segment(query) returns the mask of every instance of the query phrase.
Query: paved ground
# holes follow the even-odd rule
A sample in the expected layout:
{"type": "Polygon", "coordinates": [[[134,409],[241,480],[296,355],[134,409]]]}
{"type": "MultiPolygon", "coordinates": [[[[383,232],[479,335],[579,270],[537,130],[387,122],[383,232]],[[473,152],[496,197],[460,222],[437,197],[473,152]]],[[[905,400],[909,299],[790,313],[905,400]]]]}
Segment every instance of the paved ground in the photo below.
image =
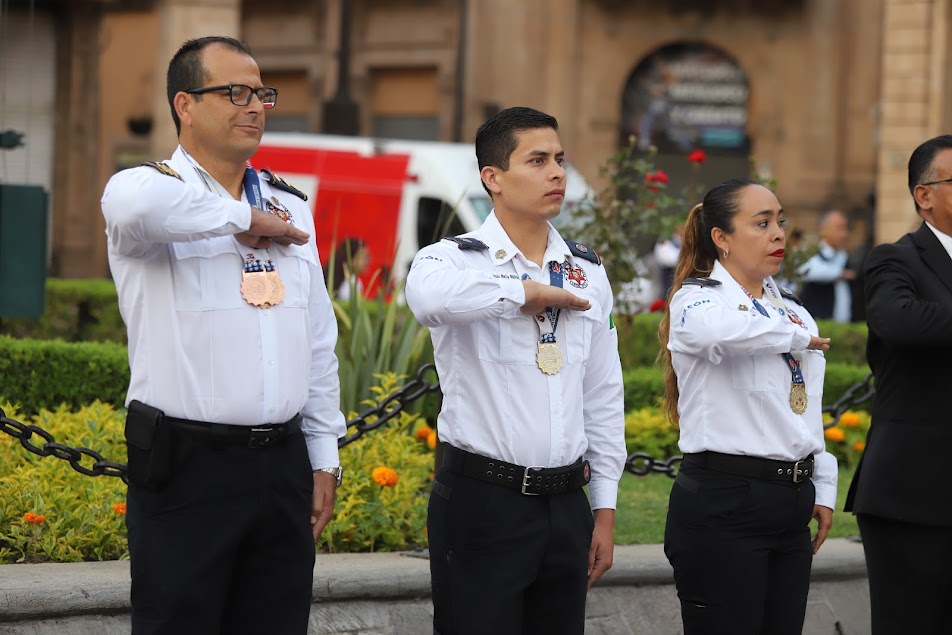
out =
{"type": "MultiPolygon", "coordinates": [[[[428,565],[427,560],[398,554],[345,554],[318,556],[309,635],[421,635],[431,632],[428,565]]],[[[125,635],[129,633],[128,562],[91,563],[0,566],[0,635],[125,635]]],[[[588,635],[676,635],[680,633],[679,609],[670,568],[659,545],[617,547],[614,567],[589,595],[587,629],[588,635]]],[[[869,632],[868,588],[861,544],[836,538],[827,542],[816,559],[804,633],[810,635],[861,635],[869,632]]]]}

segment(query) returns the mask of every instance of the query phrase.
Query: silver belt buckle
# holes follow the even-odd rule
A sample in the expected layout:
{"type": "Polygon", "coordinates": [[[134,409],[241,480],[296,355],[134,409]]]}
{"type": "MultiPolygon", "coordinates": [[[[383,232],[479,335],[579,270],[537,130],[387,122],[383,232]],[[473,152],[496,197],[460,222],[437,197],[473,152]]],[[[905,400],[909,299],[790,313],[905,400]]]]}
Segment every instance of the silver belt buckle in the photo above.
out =
{"type": "Polygon", "coordinates": [[[525,495],[536,496],[541,494],[537,493],[528,492],[526,488],[530,486],[530,470],[540,470],[545,468],[542,466],[530,466],[525,468],[523,477],[521,490],[521,494],[525,495]]]}
{"type": "Polygon", "coordinates": [[[811,462],[808,460],[802,460],[794,463],[793,474],[793,483],[800,483],[807,478],[809,478],[808,470],[806,470],[800,467],[801,463],[807,464],[811,462]]]}
{"type": "Polygon", "coordinates": [[[248,448],[253,449],[259,449],[269,447],[280,435],[280,430],[273,427],[264,428],[258,427],[254,427],[249,431],[248,448]]]}

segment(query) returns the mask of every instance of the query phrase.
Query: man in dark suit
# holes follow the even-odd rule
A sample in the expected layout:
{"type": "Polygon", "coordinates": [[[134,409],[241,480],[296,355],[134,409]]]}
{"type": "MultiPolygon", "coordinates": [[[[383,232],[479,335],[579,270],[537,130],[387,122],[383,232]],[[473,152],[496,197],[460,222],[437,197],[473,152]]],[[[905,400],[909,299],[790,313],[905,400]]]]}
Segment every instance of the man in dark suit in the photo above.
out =
{"type": "Polygon", "coordinates": [[[865,263],[868,327],[867,359],[875,377],[876,397],[865,453],[852,482],[845,507],[856,514],[863,541],[869,577],[873,635],[907,633],[926,634],[952,633],[952,605],[947,601],[952,593],[952,511],[948,462],[941,455],[952,448],[952,418],[949,411],[949,392],[952,386],[952,156],[952,136],[946,135],[925,142],[913,152],[908,169],[909,188],[924,224],[893,244],[880,245],[871,251],[865,263]]]}

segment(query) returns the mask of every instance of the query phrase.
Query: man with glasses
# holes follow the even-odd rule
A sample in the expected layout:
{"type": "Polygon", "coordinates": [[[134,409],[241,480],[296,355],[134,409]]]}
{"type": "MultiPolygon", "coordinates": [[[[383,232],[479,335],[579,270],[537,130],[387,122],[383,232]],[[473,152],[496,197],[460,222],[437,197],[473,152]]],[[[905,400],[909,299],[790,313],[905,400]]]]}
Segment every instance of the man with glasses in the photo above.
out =
{"type": "Polygon", "coordinates": [[[952,585],[952,508],[949,504],[947,464],[940,452],[952,447],[952,422],[949,417],[948,393],[952,382],[952,136],[944,135],[925,142],[914,151],[908,165],[908,186],[923,225],[892,244],[879,245],[870,252],[865,264],[867,320],[869,328],[867,358],[875,377],[876,394],[872,422],[862,460],[856,471],[846,502],[846,510],[856,514],[865,552],[869,581],[873,635],[900,633],[952,634],[952,606],[947,602],[952,585]]]}
{"type": "Polygon", "coordinates": [[[180,144],[169,161],[148,164],[118,173],[108,182],[102,199],[110,264],[128,333],[131,374],[126,427],[129,484],[127,521],[132,581],[132,623],[134,634],[305,633],[308,628],[316,538],[330,518],[341,476],[336,441],[346,430],[339,408],[335,318],[319,265],[312,217],[301,193],[266,170],[257,173],[247,162],[257,151],[268,111],[276,105],[277,90],[262,85],[258,67],[245,44],[228,37],[206,37],[185,42],[168,67],[168,97],[180,144]]]}

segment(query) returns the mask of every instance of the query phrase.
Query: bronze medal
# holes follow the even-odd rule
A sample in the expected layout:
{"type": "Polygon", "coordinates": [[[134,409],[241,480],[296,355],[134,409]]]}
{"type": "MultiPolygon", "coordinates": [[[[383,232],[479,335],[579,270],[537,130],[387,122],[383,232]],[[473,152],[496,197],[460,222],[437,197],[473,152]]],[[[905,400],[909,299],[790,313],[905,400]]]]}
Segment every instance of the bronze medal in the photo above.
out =
{"type": "Polygon", "coordinates": [[[794,383],[791,384],[790,401],[790,406],[794,413],[798,414],[802,414],[806,411],[808,400],[804,383],[794,383]]]}
{"type": "Polygon", "coordinates": [[[563,358],[557,343],[553,342],[538,342],[537,365],[543,373],[551,375],[557,374],[561,369],[563,365],[563,358]]]}
{"type": "Polygon", "coordinates": [[[267,302],[270,307],[278,304],[284,299],[285,293],[285,288],[281,279],[276,270],[272,269],[264,274],[268,282],[269,293],[268,294],[267,302]]]}
{"type": "Polygon", "coordinates": [[[240,289],[242,297],[251,305],[260,307],[269,306],[268,300],[271,293],[271,286],[264,272],[242,272],[242,281],[240,289]]]}

